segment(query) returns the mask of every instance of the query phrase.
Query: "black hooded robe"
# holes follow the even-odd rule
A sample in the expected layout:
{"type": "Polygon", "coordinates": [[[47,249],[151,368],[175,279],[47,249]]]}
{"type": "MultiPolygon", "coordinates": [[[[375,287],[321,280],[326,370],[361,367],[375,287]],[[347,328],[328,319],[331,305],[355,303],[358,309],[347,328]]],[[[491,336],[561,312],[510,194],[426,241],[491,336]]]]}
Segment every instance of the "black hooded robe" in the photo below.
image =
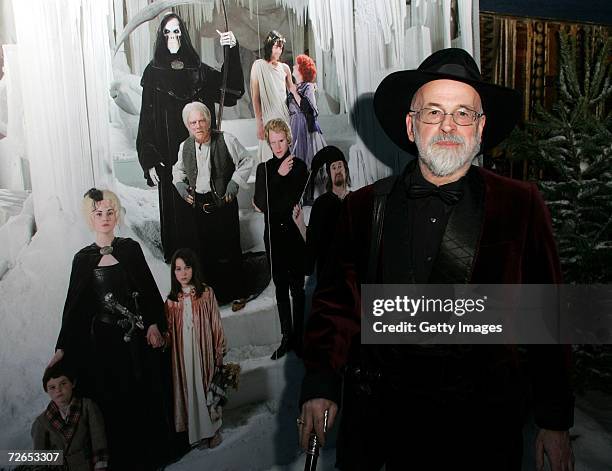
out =
{"type": "MultiPolygon", "coordinates": [[[[171,14],[165,17],[158,29],[154,57],[144,71],[141,82],[143,90],[138,134],[136,144],[140,164],[148,185],[153,186],[148,170],[155,166],[159,179],[159,198],[161,237],[164,259],[168,262],[176,248],[193,246],[196,232],[191,208],[180,196],[172,183],[172,167],[176,162],[180,143],[188,137],[189,133],[183,122],[182,111],[185,105],[194,101],[200,101],[208,107],[211,113],[211,127],[216,128],[215,103],[220,102],[223,70],[218,71],[201,62],[197,53],[192,47],[186,27],[179,17],[171,14]],[[181,47],[175,55],[168,51],[162,27],[173,17],[178,18],[181,29],[181,47]],[[184,65],[182,69],[172,69],[172,63],[178,60],[184,65]]],[[[234,106],[245,91],[238,43],[228,51],[229,68],[224,106],[234,106]]]]}
{"type": "Polygon", "coordinates": [[[131,238],[115,238],[112,243],[113,253],[126,277],[128,292],[138,291],[138,304],[143,317],[144,331],[139,331],[129,343],[124,342],[121,335],[109,335],[109,330],[95,331],[94,318],[101,308],[93,288],[94,270],[101,260],[100,248],[94,243],[82,249],[74,256],[68,291],[63,312],[62,325],[55,349],[64,349],[64,360],[74,367],[76,372],[77,386],[80,395],[93,399],[101,409],[104,416],[112,469],[136,471],[152,469],[167,458],[167,439],[170,435],[172,419],[169,361],[167,352],[147,346],[145,337],[148,327],[155,323],[162,334],[167,330],[162,298],[142,252],[140,245],[131,238]]]}

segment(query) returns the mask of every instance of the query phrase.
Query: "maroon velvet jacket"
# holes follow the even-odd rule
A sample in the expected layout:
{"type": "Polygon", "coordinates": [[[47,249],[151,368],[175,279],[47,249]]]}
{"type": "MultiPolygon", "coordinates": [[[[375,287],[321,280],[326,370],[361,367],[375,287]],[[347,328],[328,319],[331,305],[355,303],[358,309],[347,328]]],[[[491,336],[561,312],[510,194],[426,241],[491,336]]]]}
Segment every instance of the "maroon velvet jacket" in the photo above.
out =
{"type": "MultiPolygon", "coordinates": [[[[548,211],[535,185],[502,177],[478,167],[471,167],[465,178],[470,190],[451,214],[433,271],[437,283],[557,283],[561,282],[559,261],[548,211]]],[[[336,232],[333,266],[328,267],[328,276],[321,279],[315,293],[305,336],[304,357],[307,373],[303,384],[301,402],[318,397],[327,398],[339,404],[342,368],[349,363],[359,363],[360,348],[360,284],[367,282],[367,275],[375,192],[380,192],[381,181],[352,193],[347,197],[336,232]]],[[[562,430],[569,428],[573,421],[573,398],[569,382],[569,351],[566,347],[554,346],[529,346],[528,351],[529,367],[534,393],[536,423],[543,428],[562,430]]],[[[515,348],[501,345],[474,346],[478,361],[482,361],[484,375],[488,364],[494,370],[493,362],[499,363],[501,358],[513,368],[518,368],[515,348]]],[[[380,270],[385,248],[381,246],[378,258],[380,270]]],[[[394,229],[383,225],[383,231],[394,229]]]]}

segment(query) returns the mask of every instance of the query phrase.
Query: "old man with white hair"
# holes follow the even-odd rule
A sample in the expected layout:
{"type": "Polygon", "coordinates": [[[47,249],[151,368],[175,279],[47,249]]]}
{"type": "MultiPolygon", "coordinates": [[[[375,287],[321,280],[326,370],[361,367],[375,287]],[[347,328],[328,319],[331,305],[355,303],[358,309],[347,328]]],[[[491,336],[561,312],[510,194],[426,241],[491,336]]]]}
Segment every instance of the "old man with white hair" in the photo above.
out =
{"type": "Polygon", "coordinates": [[[237,196],[240,187],[247,188],[247,181],[253,165],[252,158],[236,137],[226,132],[222,132],[211,129],[211,113],[207,106],[199,102],[192,102],[185,106],[182,113],[183,122],[189,131],[189,137],[180,144],[177,161],[172,170],[173,183],[179,193],[186,202],[193,207],[193,216],[195,224],[195,240],[193,249],[199,254],[205,281],[212,286],[221,304],[234,300],[232,308],[237,310],[243,307],[245,302],[244,283],[240,278],[243,274],[237,196]]]}

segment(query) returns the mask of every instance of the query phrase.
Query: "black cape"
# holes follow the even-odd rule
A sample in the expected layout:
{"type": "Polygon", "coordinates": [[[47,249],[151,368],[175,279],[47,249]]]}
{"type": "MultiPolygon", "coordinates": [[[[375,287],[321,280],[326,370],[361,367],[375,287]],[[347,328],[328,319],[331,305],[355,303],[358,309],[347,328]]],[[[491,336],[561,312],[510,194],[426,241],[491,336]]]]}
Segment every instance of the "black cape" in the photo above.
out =
{"type": "MultiPolygon", "coordinates": [[[[56,349],[63,349],[66,355],[78,352],[88,340],[91,316],[95,314],[92,309],[94,305],[93,296],[91,289],[93,270],[98,264],[101,258],[100,249],[95,243],[80,250],[74,256],[68,291],[64,307],[61,330],[56,345],[56,349]]],[[[150,325],[156,324],[162,334],[166,329],[166,324],[163,301],[140,246],[134,239],[116,237],[112,243],[113,250],[112,254],[119,262],[127,274],[133,287],[139,294],[139,303],[146,331],[150,325]]]]}

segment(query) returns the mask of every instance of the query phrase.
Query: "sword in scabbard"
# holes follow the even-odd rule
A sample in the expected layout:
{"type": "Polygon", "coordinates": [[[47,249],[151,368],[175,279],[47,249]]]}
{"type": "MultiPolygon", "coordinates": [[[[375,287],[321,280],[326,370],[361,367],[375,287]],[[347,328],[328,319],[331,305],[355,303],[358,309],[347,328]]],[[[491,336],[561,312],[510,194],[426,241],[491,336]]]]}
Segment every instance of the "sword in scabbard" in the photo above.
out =
{"type": "Polygon", "coordinates": [[[136,292],[132,293],[136,309],[136,313],[134,313],[118,302],[116,300],[112,292],[107,292],[104,297],[104,303],[106,307],[122,316],[122,319],[118,320],[117,324],[128,331],[124,333],[124,342],[130,342],[136,330],[137,329],[144,330],[144,325],[142,317],[139,310],[137,301],[138,293],[136,292]]]}

